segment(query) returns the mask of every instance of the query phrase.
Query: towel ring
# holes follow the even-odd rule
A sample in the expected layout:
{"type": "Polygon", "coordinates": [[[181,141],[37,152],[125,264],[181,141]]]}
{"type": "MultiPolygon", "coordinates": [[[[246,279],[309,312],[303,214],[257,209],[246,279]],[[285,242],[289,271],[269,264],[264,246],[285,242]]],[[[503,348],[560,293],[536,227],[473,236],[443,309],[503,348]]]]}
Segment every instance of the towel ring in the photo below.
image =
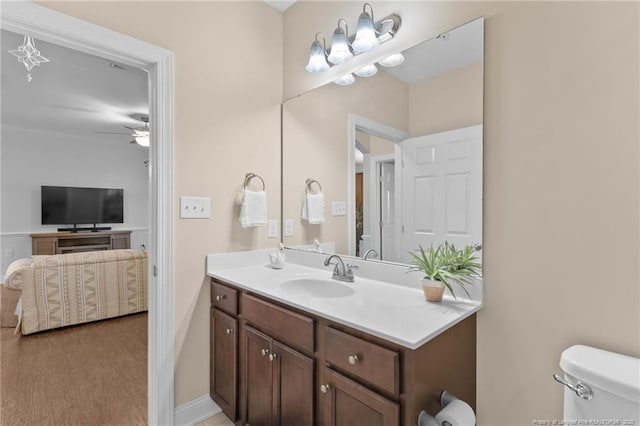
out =
{"type": "Polygon", "coordinates": [[[318,192],[321,192],[322,190],[321,184],[316,180],[314,179],[308,178],[306,181],[305,193],[309,194],[309,190],[311,190],[311,186],[313,183],[317,184],[318,188],[319,188],[318,192]]]}
{"type": "Polygon", "coordinates": [[[262,185],[262,190],[264,191],[266,186],[264,181],[262,177],[252,172],[245,174],[244,187],[244,189],[247,189],[247,187],[250,182],[253,178],[257,178],[261,181],[262,185]]]}

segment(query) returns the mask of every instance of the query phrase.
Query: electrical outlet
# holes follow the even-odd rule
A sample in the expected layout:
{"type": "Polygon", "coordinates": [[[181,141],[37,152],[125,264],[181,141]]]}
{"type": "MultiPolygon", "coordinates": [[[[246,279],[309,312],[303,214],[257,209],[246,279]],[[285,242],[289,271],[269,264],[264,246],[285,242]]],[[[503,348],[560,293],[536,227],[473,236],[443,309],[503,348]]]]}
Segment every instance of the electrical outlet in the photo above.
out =
{"type": "Polygon", "coordinates": [[[332,204],[332,216],[346,216],[346,202],[344,201],[333,201],[332,204]]]}
{"type": "Polygon", "coordinates": [[[210,197],[200,197],[180,196],[180,218],[210,218],[210,197]]]}
{"type": "Polygon", "coordinates": [[[284,236],[286,237],[290,237],[294,236],[294,229],[293,220],[291,219],[286,219],[284,222],[284,236]]]}
{"type": "Polygon", "coordinates": [[[268,223],[268,238],[277,238],[278,236],[278,221],[276,220],[269,220],[268,223]]]}

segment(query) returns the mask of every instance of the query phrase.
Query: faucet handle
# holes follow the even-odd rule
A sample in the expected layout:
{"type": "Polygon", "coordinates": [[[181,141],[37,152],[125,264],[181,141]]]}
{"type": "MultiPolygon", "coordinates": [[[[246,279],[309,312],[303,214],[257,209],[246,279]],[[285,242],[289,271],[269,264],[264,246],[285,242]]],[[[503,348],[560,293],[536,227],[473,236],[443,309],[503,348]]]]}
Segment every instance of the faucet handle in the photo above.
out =
{"type": "Polygon", "coordinates": [[[346,264],[346,268],[345,275],[349,277],[353,277],[353,269],[359,269],[359,266],[355,265],[346,264]]]}

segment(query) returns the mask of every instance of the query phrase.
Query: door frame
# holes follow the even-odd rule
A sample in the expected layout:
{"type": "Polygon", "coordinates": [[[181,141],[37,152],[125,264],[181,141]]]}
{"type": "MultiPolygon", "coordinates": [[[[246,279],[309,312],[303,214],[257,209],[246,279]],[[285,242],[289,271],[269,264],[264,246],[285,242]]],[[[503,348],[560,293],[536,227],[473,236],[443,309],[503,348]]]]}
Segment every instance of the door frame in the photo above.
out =
{"type": "Polygon", "coordinates": [[[147,384],[148,404],[148,424],[174,424],[174,359],[173,336],[172,281],[172,164],[173,52],[133,38],[26,1],[3,1],[0,10],[0,28],[15,32],[145,70],[149,73],[150,125],[151,143],[149,149],[149,168],[150,204],[149,214],[150,242],[148,301],[149,308],[148,325],[148,380],[147,384]]]}
{"type": "Polygon", "coordinates": [[[355,256],[355,250],[356,246],[355,237],[355,175],[356,171],[355,164],[356,136],[356,131],[361,130],[373,135],[387,139],[397,144],[409,136],[406,132],[368,118],[357,115],[358,114],[348,113],[348,137],[347,174],[347,194],[348,194],[347,207],[348,255],[355,256]]]}

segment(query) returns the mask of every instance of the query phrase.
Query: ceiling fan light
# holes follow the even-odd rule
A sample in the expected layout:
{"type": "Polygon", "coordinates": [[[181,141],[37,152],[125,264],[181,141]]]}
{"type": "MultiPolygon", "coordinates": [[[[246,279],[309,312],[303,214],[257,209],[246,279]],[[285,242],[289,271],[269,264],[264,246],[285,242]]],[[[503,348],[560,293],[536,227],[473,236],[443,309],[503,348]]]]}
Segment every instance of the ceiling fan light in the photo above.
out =
{"type": "Polygon", "coordinates": [[[327,60],[333,64],[340,64],[347,61],[354,57],[349,47],[346,34],[344,30],[339,26],[338,26],[334,32],[332,39],[331,50],[327,60]]]}
{"type": "Polygon", "coordinates": [[[134,138],[136,142],[137,143],[141,146],[145,147],[149,147],[150,142],[149,140],[149,136],[147,135],[142,135],[138,136],[135,136],[134,138]]]}
{"type": "Polygon", "coordinates": [[[394,67],[399,65],[403,63],[405,59],[402,53],[396,53],[387,57],[380,61],[379,62],[380,65],[386,67],[394,67]]]}
{"type": "Polygon", "coordinates": [[[370,64],[363,67],[356,71],[355,72],[356,75],[360,77],[370,77],[376,74],[378,70],[376,66],[374,64],[370,64]]]}
{"type": "Polygon", "coordinates": [[[380,44],[376,34],[372,17],[365,11],[359,15],[355,39],[352,44],[354,51],[358,53],[362,53],[370,50],[376,47],[380,44]]]}
{"type": "Polygon", "coordinates": [[[349,73],[335,80],[334,81],[335,84],[342,85],[349,85],[355,82],[355,79],[352,74],[349,73]]]}
{"type": "Polygon", "coordinates": [[[330,67],[326,60],[324,48],[321,42],[316,39],[312,44],[309,53],[309,59],[308,63],[306,67],[306,71],[312,73],[317,73],[327,71],[330,67]]]}

